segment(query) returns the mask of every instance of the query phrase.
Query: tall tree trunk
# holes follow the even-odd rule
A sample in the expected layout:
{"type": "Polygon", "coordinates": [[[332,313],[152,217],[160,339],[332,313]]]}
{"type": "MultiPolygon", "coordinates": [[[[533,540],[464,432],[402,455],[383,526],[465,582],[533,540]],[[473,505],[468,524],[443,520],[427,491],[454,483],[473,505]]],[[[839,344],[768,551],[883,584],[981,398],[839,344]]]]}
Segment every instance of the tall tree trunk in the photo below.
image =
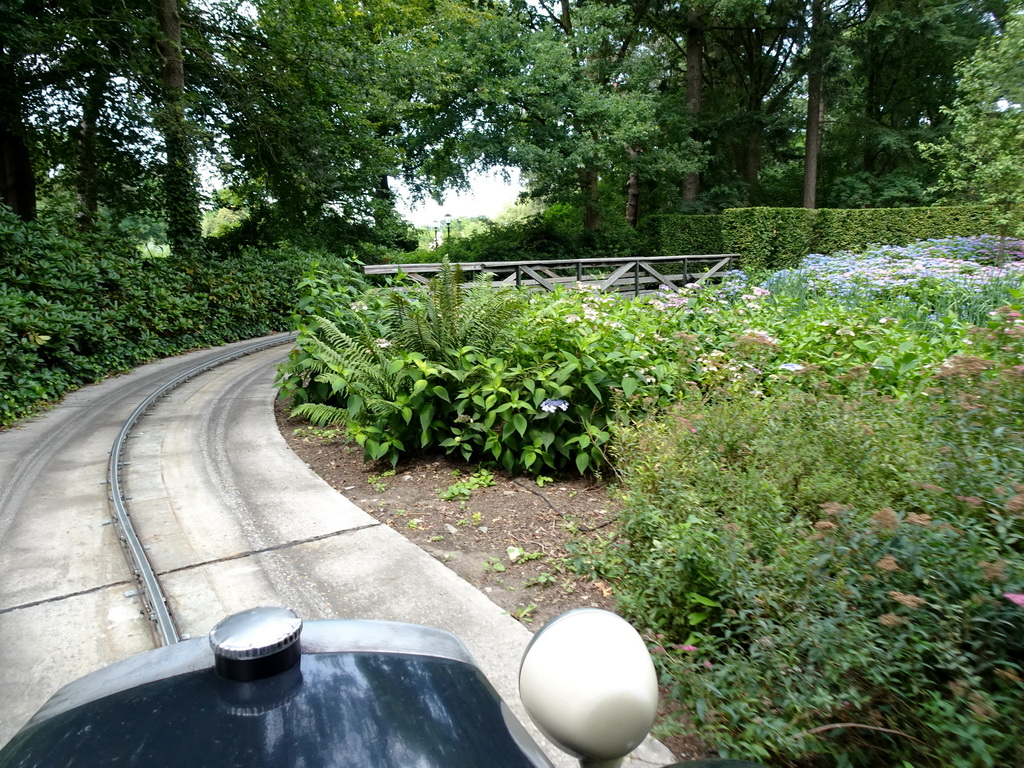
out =
{"type": "Polygon", "coordinates": [[[815,209],[822,133],[825,112],[824,77],[823,0],[812,0],[812,20],[808,80],[808,93],[804,165],[803,208],[815,209]]]}
{"type": "Polygon", "coordinates": [[[573,33],[573,29],[571,12],[571,8],[569,0],[561,0],[560,4],[561,12],[561,25],[565,34],[571,36],[573,33]]]}
{"type": "MultiPolygon", "coordinates": [[[[696,116],[702,113],[704,32],[702,15],[703,9],[693,9],[688,12],[687,29],[686,99],[689,112],[696,116]]],[[[683,192],[683,202],[693,202],[697,199],[700,189],[700,178],[697,172],[686,174],[684,179],[683,192]]]]}
{"type": "Polygon", "coordinates": [[[580,182],[583,195],[584,215],[584,229],[589,232],[593,232],[599,229],[601,222],[599,206],[599,175],[596,169],[580,169],[580,182]]]}
{"type": "Polygon", "coordinates": [[[178,256],[197,248],[200,242],[201,226],[199,211],[199,196],[192,145],[189,135],[184,100],[184,88],[185,78],[180,19],[177,0],[157,0],[157,18],[159,30],[157,47],[161,62],[163,101],[159,122],[164,139],[166,162],[163,178],[164,197],[169,239],[172,251],[178,256]]]}
{"type": "Polygon", "coordinates": [[[627,195],[626,218],[628,225],[635,229],[637,225],[638,221],[640,186],[639,181],[639,173],[635,165],[635,161],[639,153],[636,149],[627,147],[626,151],[633,164],[630,170],[627,183],[627,195]]]}
{"type": "Polygon", "coordinates": [[[389,213],[394,212],[394,194],[391,189],[389,179],[387,174],[383,174],[378,178],[378,182],[373,191],[373,196],[379,204],[374,206],[373,213],[375,226],[379,227],[384,225],[389,213]]]}
{"type": "Polygon", "coordinates": [[[92,229],[95,225],[98,209],[99,168],[96,159],[96,129],[107,85],[107,76],[105,72],[95,71],[89,75],[86,92],[82,107],[82,116],[79,126],[79,165],[77,178],[78,218],[78,226],[84,230],[92,229]]]}
{"type": "Polygon", "coordinates": [[[745,144],[740,150],[740,169],[741,177],[746,184],[745,203],[749,204],[752,193],[757,186],[762,162],[763,137],[763,129],[759,121],[749,128],[745,144]]]}
{"type": "MultiPolygon", "coordinates": [[[[865,87],[865,113],[870,125],[876,126],[881,123],[881,112],[878,93],[879,87],[879,76],[875,66],[875,58],[872,54],[873,44],[868,40],[865,58],[868,70],[865,87]]],[[[863,153],[863,171],[873,175],[876,169],[877,152],[874,144],[865,138],[863,153]]]]}
{"type": "MultiPolygon", "coordinates": [[[[10,207],[15,214],[24,221],[33,221],[36,216],[36,185],[29,148],[25,138],[27,130],[24,120],[17,76],[9,59],[4,54],[0,59],[0,92],[4,97],[3,108],[0,112],[0,202],[10,207]]],[[[0,54],[7,53],[0,48],[0,54]]]]}
{"type": "Polygon", "coordinates": [[[808,105],[806,129],[804,169],[803,200],[803,207],[810,209],[816,208],[816,194],[818,182],[818,172],[824,119],[826,106],[823,91],[823,75],[819,72],[812,74],[809,78],[808,105]]]}
{"type": "Polygon", "coordinates": [[[13,210],[16,215],[24,221],[33,221],[36,216],[36,185],[28,148],[22,136],[6,126],[0,127],[0,153],[2,153],[2,202],[13,210]]]}

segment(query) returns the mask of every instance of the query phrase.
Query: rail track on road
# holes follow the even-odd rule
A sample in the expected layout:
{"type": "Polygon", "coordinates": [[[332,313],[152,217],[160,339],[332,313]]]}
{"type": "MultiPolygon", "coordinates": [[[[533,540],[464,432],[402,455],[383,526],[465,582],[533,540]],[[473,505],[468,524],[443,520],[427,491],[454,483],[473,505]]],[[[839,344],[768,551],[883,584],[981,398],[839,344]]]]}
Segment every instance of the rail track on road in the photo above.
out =
{"type": "Polygon", "coordinates": [[[83,675],[161,645],[204,635],[223,617],[260,605],[288,606],[305,619],[371,619],[429,625],[453,632],[463,640],[491,683],[560,768],[576,764],[549,744],[529,722],[518,696],[518,663],[532,634],[469,583],[331,488],[287,447],[273,416],[274,372],[284,355],[275,348],[291,339],[281,335],[157,361],[70,394],[57,408],[0,434],[0,692],[0,747],[60,688],[83,675]]]}
{"type": "Polygon", "coordinates": [[[182,637],[152,563],[133,523],[128,504],[129,499],[123,488],[124,453],[133,428],[158,399],[198,375],[250,354],[294,341],[295,334],[261,340],[232,350],[180,373],[158,387],[141,402],[124,423],[111,448],[107,477],[109,496],[113,511],[113,518],[119,529],[119,538],[138,585],[138,593],[147,616],[153,623],[155,633],[162,644],[169,645],[180,641],[182,637]]]}
{"type": "MultiPolygon", "coordinates": [[[[58,406],[0,432],[0,687],[5,699],[0,711],[0,744],[4,744],[50,695],[70,680],[124,658],[208,629],[212,618],[238,608],[240,590],[220,589],[217,576],[204,572],[202,566],[282,544],[281,538],[262,544],[235,533],[220,536],[220,551],[198,551],[189,561],[153,566],[151,554],[165,557],[172,539],[186,538],[189,524],[178,508],[198,508],[200,516],[219,515],[223,528],[244,528],[248,497],[226,512],[211,509],[222,503],[214,491],[220,485],[251,487],[253,474],[280,488],[253,491],[255,508],[263,495],[287,512],[287,498],[303,494],[292,494],[293,482],[305,468],[271,429],[274,373],[294,335],[280,334],[159,360],[72,392],[58,406]],[[141,456],[149,461],[151,490],[135,477],[143,468],[139,458],[130,458],[144,443],[170,443],[159,432],[190,431],[192,444],[174,443],[172,455],[141,456]],[[199,468],[236,451],[245,451],[244,467],[219,468],[216,479],[198,478],[199,468]],[[185,565],[214,586],[192,589],[180,572],[185,565]],[[183,629],[173,610],[184,605],[188,626],[183,629]],[[223,438],[234,443],[226,449],[206,445],[223,438]],[[175,587],[169,599],[161,583],[172,578],[175,587]],[[278,472],[261,472],[260,463],[274,464],[278,472]],[[162,509],[152,509],[153,497],[164,498],[162,509]],[[192,486],[202,483],[207,495],[197,494],[192,486]],[[207,405],[222,413],[208,418],[207,405]]],[[[271,605],[291,598],[291,594],[278,595],[254,577],[250,599],[271,605]]]]}

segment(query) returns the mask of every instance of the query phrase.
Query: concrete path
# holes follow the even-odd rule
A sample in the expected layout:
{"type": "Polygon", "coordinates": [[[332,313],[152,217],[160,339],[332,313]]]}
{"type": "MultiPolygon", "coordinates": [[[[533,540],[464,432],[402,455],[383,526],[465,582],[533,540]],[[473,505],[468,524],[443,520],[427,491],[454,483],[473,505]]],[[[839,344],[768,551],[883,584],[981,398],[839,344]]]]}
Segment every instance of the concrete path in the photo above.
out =
{"type": "MultiPolygon", "coordinates": [[[[126,490],[136,529],[147,546],[182,632],[201,637],[225,615],[257,605],[287,605],[306,618],[364,618],[414,622],[446,629],[460,636],[500,694],[526,723],[516,687],[519,657],[532,634],[456,574],[330,488],[290,451],[277,430],[273,414],[273,371],[286,352],[280,348],[254,354],[196,377],[162,399],[136,427],[127,451],[126,490]]],[[[152,632],[131,593],[134,588],[109,519],[105,481],[109,448],[128,413],[165,378],[222,352],[216,349],[161,361],[77,392],[51,412],[0,435],[0,687],[7,701],[0,711],[0,744],[4,743],[59,686],[90,671],[153,646],[152,632]]],[[[632,765],[661,765],[672,758],[657,742],[639,751],[632,765]]],[[[533,732],[557,766],[576,765],[533,732]]]]}

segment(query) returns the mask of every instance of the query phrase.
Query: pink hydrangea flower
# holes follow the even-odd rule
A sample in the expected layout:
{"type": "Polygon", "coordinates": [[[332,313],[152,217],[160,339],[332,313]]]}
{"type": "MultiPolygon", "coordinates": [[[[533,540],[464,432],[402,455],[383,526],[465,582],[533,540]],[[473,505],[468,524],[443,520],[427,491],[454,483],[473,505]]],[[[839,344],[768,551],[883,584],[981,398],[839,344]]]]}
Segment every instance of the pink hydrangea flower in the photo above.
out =
{"type": "Polygon", "coordinates": [[[1004,593],[1004,597],[1019,606],[1024,607],[1024,594],[1018,593],[1004,593]]]}

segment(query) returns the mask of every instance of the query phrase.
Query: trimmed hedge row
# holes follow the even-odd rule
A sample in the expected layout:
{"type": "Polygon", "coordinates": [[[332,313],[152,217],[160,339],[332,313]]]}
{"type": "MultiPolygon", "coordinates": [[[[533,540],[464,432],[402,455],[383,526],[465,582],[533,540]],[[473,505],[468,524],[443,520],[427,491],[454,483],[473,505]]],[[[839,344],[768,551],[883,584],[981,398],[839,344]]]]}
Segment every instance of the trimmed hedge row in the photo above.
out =
{"type": "Polygon", "coordinates": [[[749,208],[729,209],[717,216],[659,215],[649,217],[640,224],[647,253],[654,255],[717,253],[740,253],[742,267],[748,269],[768,268],[773,269],[794,266],[808,253],[859,249],[875,244],[902,246],[917,240],[953,236],[972,236],[998,232],[997,211],[983,206],[944,206],[925,208],[862,209],[749,208]]]}
{"type": "Polygon", "coordinates": [[[721,216],[723,239],[728,247],[728,251],[740,254],[740,267],[747,270],[778,269],[796,267],[802,258],[810,252],[814,238],[814,211],[802,208],[746,208],[742,209],[727,209],[721,216]]]}
{"type": "Polygon", "coordinates": [[[817,211],[815,225],[816,234],[814,250],[827,253],[842,250],[856,250],[875,244],[902,246],[918,240],[955,236],[970,236],[999,233],[998,213],[996,209],[983,206],[951,206],[947,207],[881,209],[824,209],[817,211]]]}
{"type": "Polygon", "coordinates": [[[645,253],[670,255],[685,254],[715,254],[727,252],[723,238],[721,217],[716,215],[653,215],[640,220],[637,229],[645,253]]]}
{"type": "Polygon", "coordinates": [[[67,238],[42,225],[22,222],[0,205],[0,381],[0,426],[6,426],[78,387],[154,358],[285,330],[297,299],[297,283],[313,262],[344,261],[334,256],[304,252],[282,247],[267,252],[245,251],[235,257],[215,262],[182,262],[142,256],[131,243],[98,237],[67,238]]]}

